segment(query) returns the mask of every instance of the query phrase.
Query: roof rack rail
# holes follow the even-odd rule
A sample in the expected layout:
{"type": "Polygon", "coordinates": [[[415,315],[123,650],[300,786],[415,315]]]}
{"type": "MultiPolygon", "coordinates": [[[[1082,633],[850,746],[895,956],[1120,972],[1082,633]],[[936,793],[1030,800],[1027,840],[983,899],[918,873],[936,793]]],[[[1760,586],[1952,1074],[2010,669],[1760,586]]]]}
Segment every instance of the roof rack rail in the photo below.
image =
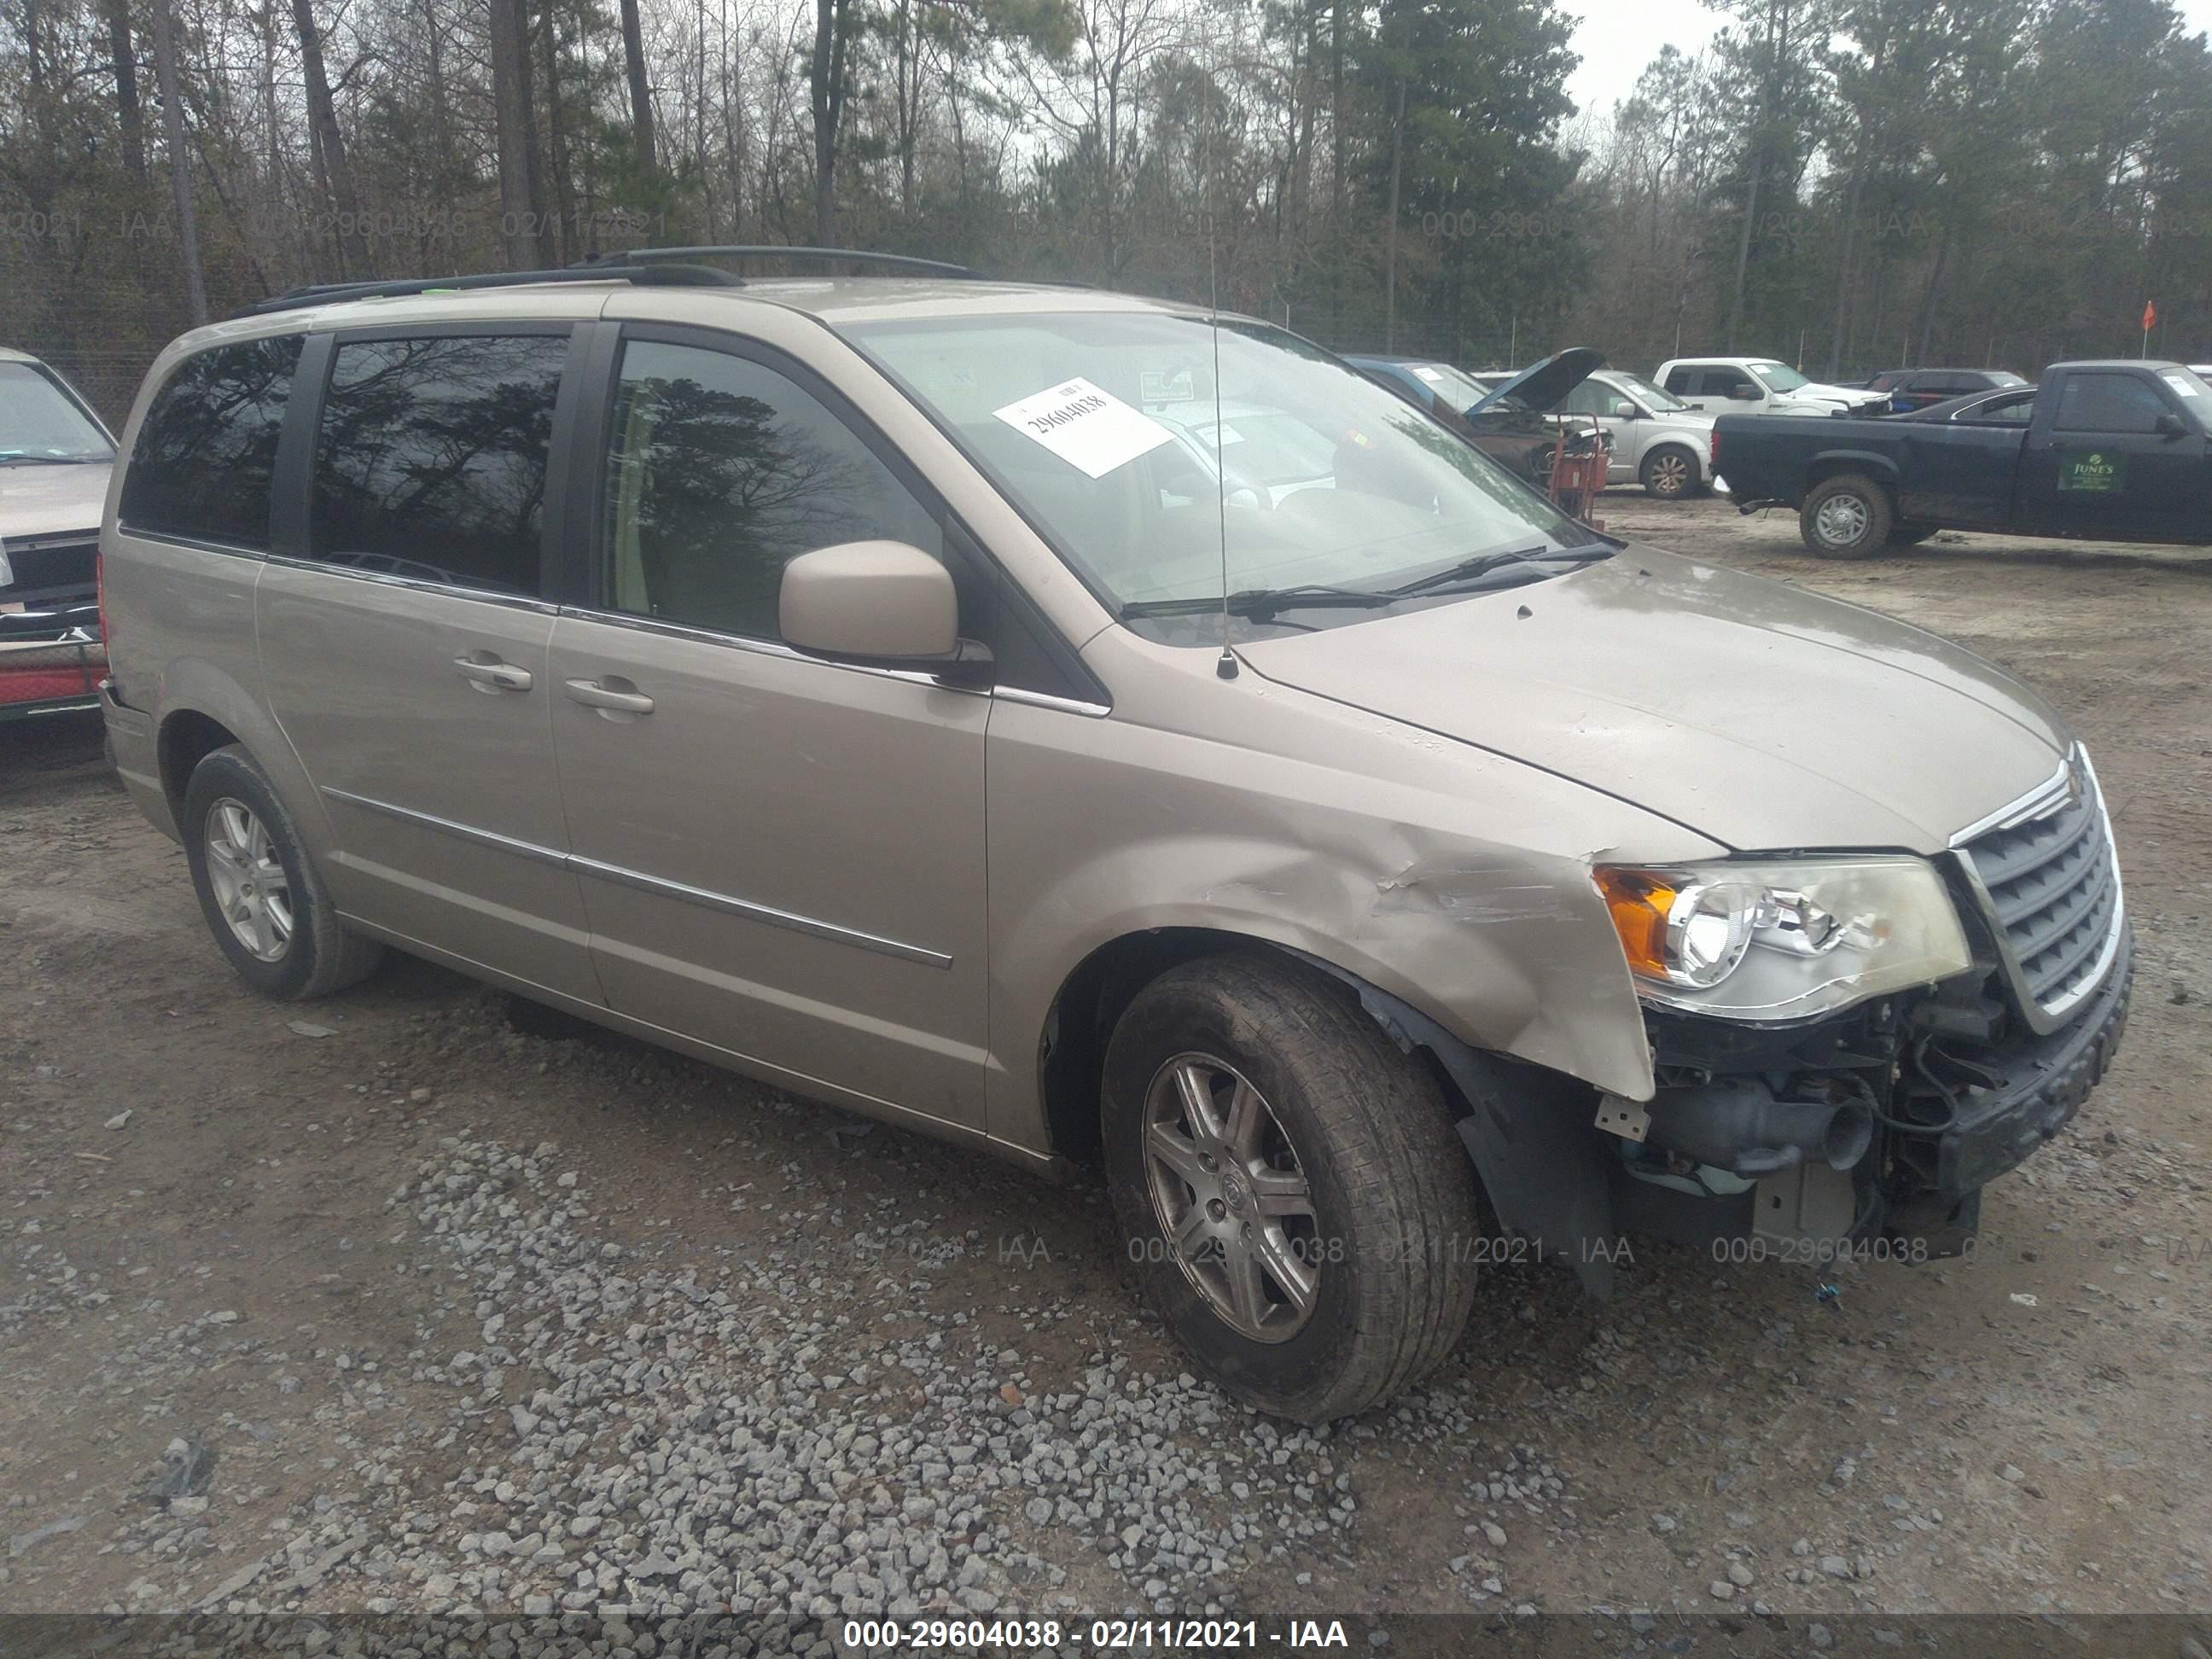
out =
{"type": "Polygon", "coordinates": [[[696,259],[703,257],[783,258],[814,261],[856,261],[972,280],[981,280],[981,274],[969,266],[912,256],[873,251],[800,246],[750,245],[708,245],[665,248],[637,248],[604,256],[592,269],[628,263],[659,266],[663,261],[696,259]]]}
{"type": "Polygon", "coordinates": [[[656,259],[632,263],[619,258],[592,265],[550,270],[500,272],[439,277],[364,281],[301,286],[256,303],[234,314],[241,318],[279,313],[315,305],[362,299],[410,296],[434,293],[544,284],[595,282],[625,279],[644,285],[742,287],[744,279],[714,267],[656,259]]]}

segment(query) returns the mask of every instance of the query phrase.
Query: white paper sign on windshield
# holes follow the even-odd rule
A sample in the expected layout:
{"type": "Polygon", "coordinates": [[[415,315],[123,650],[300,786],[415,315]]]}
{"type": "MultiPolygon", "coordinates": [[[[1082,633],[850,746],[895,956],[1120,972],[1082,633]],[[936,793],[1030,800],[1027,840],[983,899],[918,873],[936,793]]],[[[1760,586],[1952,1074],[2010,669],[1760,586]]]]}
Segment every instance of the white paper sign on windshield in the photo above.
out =
{"type": "Polygon", "coordinates": [[[1079,377],[994,410],[996,417],[1096,479],[1170,440],[1171,433],[1164,427],[1084,378],[1079,377]]]}

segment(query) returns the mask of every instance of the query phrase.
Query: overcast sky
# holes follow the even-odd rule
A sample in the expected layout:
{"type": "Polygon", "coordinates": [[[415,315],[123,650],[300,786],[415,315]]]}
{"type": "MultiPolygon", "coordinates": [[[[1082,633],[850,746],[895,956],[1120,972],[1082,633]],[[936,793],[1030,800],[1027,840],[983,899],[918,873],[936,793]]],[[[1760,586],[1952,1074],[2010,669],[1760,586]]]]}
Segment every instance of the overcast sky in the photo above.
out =
{"type": "MultiPolygon", "coordinates": [[[[1717,22],[1716,14],[1698,0],[1562,0],[1563,10],[1579,20],[1572,46],[1583,60],[1569,83],[1569,92],[1581,109],[1601,113],[1629,94],[1640,71],[1668,40],[1692,55],[1710,39],[1717,22]]],[[[2186,26],[2194,30],[2212,30],[2212,0],[2179,0],[2186,26]]]]}

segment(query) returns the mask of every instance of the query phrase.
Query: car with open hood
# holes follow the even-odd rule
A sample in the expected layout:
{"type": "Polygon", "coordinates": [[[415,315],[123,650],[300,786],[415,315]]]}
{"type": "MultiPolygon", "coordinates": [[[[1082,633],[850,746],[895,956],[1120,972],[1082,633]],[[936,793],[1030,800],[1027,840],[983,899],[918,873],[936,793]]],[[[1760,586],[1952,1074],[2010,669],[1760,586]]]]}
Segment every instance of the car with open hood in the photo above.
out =
{"type": "Polygon", "coordinates": [[[987,283],[943,269],[731,283],[701,250],[630,253],[586,270],[317,290],[182,337],[151,368],[124,435],[128,459],[102,537],[112,663],[103,708],[124,786],[176,838],[217,952],[248,986],[280,1001],[337,993],[393,948],[787,1090],[1107,1190],[1130,1273],[1196,1366],[1256,1408],[1318,1423],[1407,1388],[1451,1351],[1493,1265],[1555,1260],[1601,1297],[1635,1281],[1634,1241],[1670,1237],[1728,1259],[1956,1254],[1973,1236],[1981,1191],[2065,1126],[2107,1066],[2126,1018],[2131,945],[2110,818],[2084,747],[2033,691],[1957,646],[1856,605],[1594,532],[1344,360],[1267,322],[1095,290],[987,283]],[[1224,455],[1273,428],[1259,471],[1224,455]]]}
{"type": "Polygon", "coordinates": [[[97,682],[105,667],[94,577],[99,527],[115,453],[112,438],[88,403],[46,363],[21,351],[0,347],[0,720],[98,708],[97,682]]]}
{"type": "Polygon", "coordinates": [[[1563,441],[1571,455],[1604,449],[1609,441],[1595,424],[1550,418],[1546,412],[1604,359],[1588,348],[1575,348],[1547,358],[1492,386],[1448,363],[1411,356],[1353,355],[1346,360],[1423,410],[1468,442],[1540,489],[1548,486],[1553,460],[1563,441]]]}

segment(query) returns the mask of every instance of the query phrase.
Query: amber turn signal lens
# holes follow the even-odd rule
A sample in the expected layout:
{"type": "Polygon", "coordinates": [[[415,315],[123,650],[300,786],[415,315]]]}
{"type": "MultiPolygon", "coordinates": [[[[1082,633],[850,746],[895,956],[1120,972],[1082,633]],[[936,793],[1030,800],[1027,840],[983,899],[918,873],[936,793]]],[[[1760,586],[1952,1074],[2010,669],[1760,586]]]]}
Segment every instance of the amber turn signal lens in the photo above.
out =
{"type": "Polygon", "coordinates": [[[1665,954],[1668,918],[1679,890],[1652,872],[1622,868],[1601,868],[1594,872],[1594,880],[1604,901],[1632,970],[1648,977],[1662,980],[1668,977],[1665,954]]]}

